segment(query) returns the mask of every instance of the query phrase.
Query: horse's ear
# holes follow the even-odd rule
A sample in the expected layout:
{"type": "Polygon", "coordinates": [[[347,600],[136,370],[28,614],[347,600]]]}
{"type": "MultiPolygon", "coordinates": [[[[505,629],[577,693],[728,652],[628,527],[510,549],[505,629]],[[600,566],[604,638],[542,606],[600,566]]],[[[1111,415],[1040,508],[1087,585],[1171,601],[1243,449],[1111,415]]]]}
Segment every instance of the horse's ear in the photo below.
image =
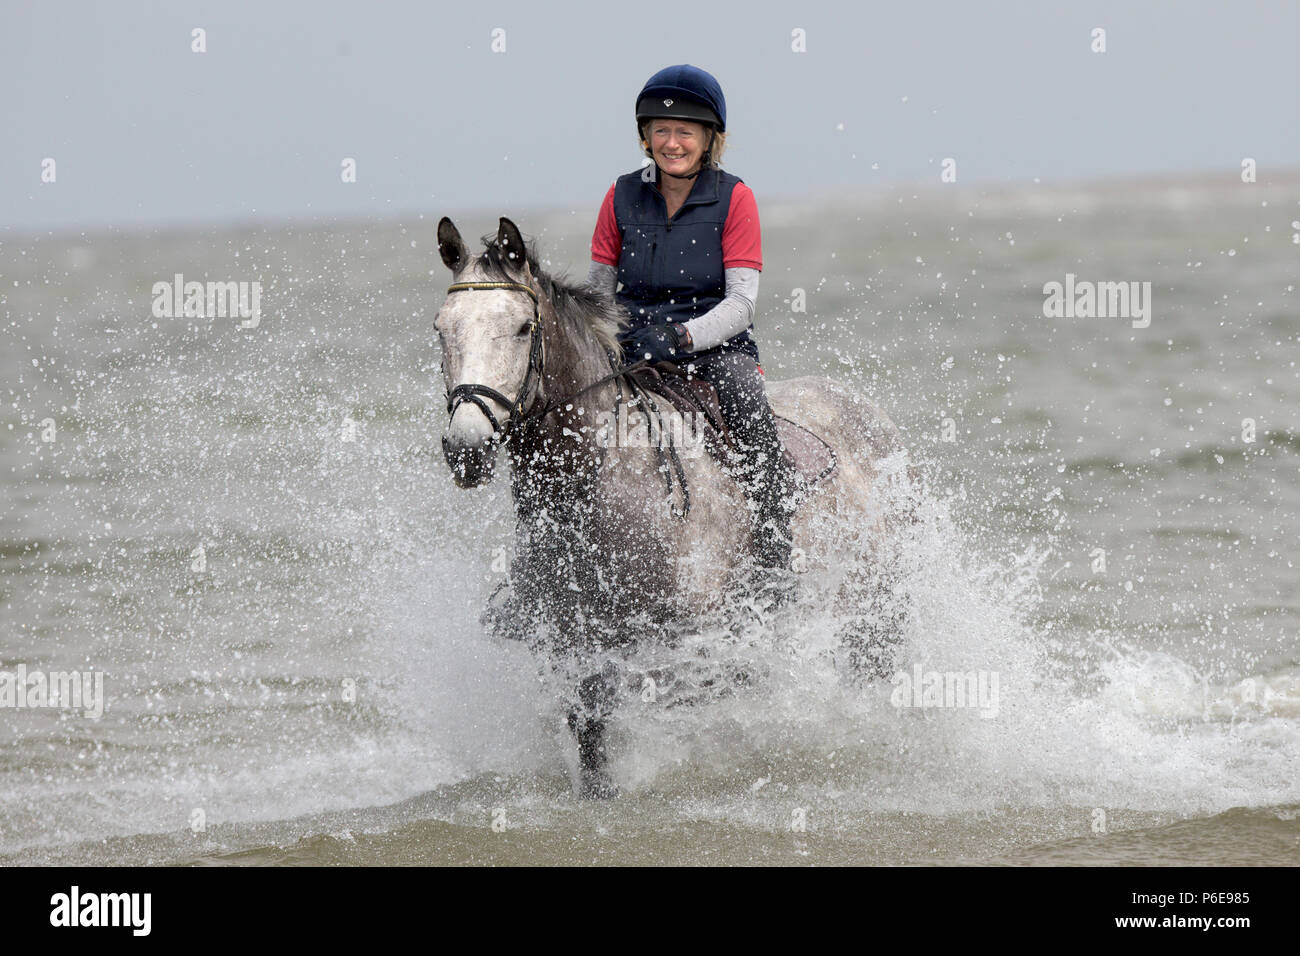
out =
{"type": "Polygon", "coordinates": [[[468,261],[469,253],[458,230],[450,219],[444,216],[440,221],[437,229],[438,249],[443,262],[454,274],[459,273],[464,267],[468,261]]]}
{"type": "Polygon", "coordinates": [[[518,227],[508,218],[502,217],[499,222],[499,227],[497,239],[498,247],[509,264],[521,274],[528,275],[528,270],[526,252],[524,241],[518,227]]]}

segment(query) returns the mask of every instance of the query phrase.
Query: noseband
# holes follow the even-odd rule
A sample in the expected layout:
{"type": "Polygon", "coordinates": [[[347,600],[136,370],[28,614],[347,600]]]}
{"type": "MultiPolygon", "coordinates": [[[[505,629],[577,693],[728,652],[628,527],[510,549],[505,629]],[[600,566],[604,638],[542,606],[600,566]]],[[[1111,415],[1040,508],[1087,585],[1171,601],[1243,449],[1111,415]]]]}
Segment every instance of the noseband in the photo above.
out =
{"type": "Polygon", "coordinates": [[[449,420],[464,401],[477,405],[491,423],[494,435],[503,444],[516,422],[524,420],[524,404],[536,378],[540,378],[543,352],[543,339],[541,329],[540,302],[537,292],[527,285],[513,282],[460,282],[448,286],[448,293],[464,290],[512,290],[525,292],[533,300],[534,314],[530,324],[530,347],[528,367],[517,397],[513,401],[493,388],[480,384],[462,383],[449,391],[447,405],[449,420]],[[509,408],[511,416],[503,429],[487,404],[480,396],[491,398],[509,408]]]}

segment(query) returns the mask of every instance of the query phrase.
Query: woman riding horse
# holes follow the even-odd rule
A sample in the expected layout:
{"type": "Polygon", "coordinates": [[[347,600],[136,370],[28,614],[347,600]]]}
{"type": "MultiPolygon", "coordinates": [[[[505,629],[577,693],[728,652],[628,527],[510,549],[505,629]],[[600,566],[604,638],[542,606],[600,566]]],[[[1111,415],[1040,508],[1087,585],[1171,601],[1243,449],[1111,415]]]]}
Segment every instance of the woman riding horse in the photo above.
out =
{"type": "MultiPolygon", "coordinates": [[[[468,489],[490,480],[499,449],[507,452],[516,525],[510,575],[490,600],[482,621],[500,636],[525,640],[568,684],[562,692],[580,758],[580,793],[604,797],[617,792],[606,771],[605,730],[619,693],[618,651],[724,607],[724,593],[750,575],[749,550],[770,573],[756,584],[778,604],[787,597],[793,536],[806,545],[807,570],[848,562],[834,599],[847,615],[858,615],[862,589],[872,596],[889,585],[881,569],[896,522],[882,492],[907,459],[898,429],[868,398],[822,377],[764,383],[750,326],[762,262],[757,211],[749,188],[717,165],[725,139],[725,105],[717,80],[695,67],[680,64],[652,76],[637,101],[638,130],[653,165],[617,178],[599,215],[587,284],[573,285],[547,274],[515,224],[504,217],[480,256],[472,255],[454,224],[444,216],[437,229],[439,254],[454,278],[434,324],[442,352],[448,416],[443,452],[457,484],[468,489]],[[617,360],[621,345],[626,363],[669,362],[714,384],[724,417],[744,456],[680,456],[673,444],[609,443],[604,415],[634,406],[655,412],[663,407],[617,360]],[[796,484],[807,505],[792,515],[796,477],[784,454],[772,407],[806,437],[801,460],[821,466],[818,476],[796,484]],[[734,520],[747,497],[753,515],[750,526],[734,520]]],[[[879,643],[871,599],[863,626],[849,620],[850,664],[879,643]]]]}
{"type": "Polygon", "coordinates": [[[719,168],[726,137],[726,103],[718,80],[702,69],[686,64],[665,67],[648,80],[636,100],[636,121],[642,147],[654,165],[620,176],[606,194],[594,231],[588,286],[616,297],[630,318],[620,340],[627,361],[673,362],[716,388],[724,420],[739,444],[745,463],[737,477],[750,504],[756,560],[761,568],[787,569],[790,561],[793,473],[785,456],[765,390],[752,323],[762,262],[760,225],[753,193],[740,178],[719,168]]]}

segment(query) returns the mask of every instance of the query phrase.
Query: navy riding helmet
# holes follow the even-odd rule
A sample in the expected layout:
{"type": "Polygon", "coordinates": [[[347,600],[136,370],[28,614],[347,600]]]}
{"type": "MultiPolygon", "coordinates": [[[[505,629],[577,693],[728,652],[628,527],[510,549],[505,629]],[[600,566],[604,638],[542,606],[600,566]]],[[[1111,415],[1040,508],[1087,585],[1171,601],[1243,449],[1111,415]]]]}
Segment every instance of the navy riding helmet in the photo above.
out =
{"type": "Polygon", "coordinates": [[[637,98],[636,115],[639,136],[642,121],[652,118],[669,118],[690,120],[710,125],[719,132],[726,132],[726,105],[722,89],[716,78],[703,69],[687,64],[681,64],[667,67],[654,74],[646,83],[637,98]]]}

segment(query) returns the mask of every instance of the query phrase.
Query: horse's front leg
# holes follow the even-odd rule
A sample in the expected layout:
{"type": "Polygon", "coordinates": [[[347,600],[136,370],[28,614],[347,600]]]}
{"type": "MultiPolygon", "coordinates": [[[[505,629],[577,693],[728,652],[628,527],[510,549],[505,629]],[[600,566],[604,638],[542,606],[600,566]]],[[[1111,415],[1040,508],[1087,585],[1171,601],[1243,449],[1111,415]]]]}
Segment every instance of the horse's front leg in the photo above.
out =
{"type": "Polygon", "coordinates": [[[584,678],[578,685],[577,703],[571,704],[568,715],[568,725],[577,743],[579,760],[579,795],[585,798],[604,799],[615,797],[618,791],[607,773],[606,729],[607,721],[613,710],[617,689],[617,673],[608,664],[602,671],[584,678]]]}

